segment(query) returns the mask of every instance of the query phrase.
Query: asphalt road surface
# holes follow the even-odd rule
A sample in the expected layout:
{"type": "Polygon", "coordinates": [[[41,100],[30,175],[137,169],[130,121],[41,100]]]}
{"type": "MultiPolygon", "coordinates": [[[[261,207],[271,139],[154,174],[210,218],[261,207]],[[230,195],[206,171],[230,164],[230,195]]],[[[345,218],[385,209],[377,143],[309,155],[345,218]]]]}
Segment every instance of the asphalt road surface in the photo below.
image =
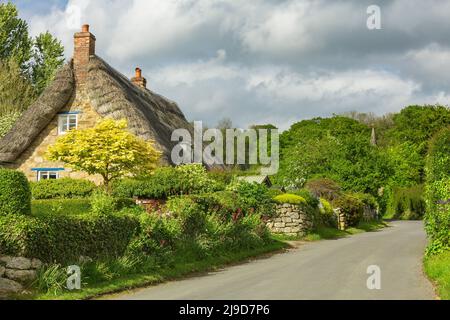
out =
{"type": "Polygon", "coordinates": [[[139,300],[212,300],[237,300],[241,299],[256,300],[272,300],[285,299],[289,300],[346,299],[354,300],[367,299],[407,299],[435,299],[434,289],[423,273],[421,263],[426,242],[426,238],[422,222],[401,221],[403,222],[392,222],[390,227],[377,232],[364,233],[337,240],[330,240],[306,243],[285,253],[278,254],[244,264],[230,267],[200,276],[106,297],[110,299],[139,300]],[[380,279],[381,289],[368,290],[367,280],[370,276],[367,268],[374,265],[380,268],[380,279]]]}

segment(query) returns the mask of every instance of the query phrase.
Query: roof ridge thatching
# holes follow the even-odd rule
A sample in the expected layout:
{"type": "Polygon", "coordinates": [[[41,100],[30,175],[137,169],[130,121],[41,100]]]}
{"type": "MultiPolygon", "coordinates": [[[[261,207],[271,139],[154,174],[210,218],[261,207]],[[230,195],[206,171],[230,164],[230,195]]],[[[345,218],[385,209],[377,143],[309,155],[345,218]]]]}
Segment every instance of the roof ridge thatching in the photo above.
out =
{"type": "Polygon", "coordinates": [[[74,89],[74,77],[70,63],[66,63],[57,73],[54,80],[44,91],[40,97],[29,107],[19,119],[9,133],[0,140],[0,162],[13,162],[29,147],[34,140],[48,124],[59,111],[65,106],[72,96],[74,89]]]}
{"type": "Polygon", "coordinates": [[[134,84],[126,77],[112,67],[99,57],[91,57],[89,64],[87,87],[87,93],[94,109],[103,117],[110,117],[118,120],[123,118],[127,119],[129,128],[133,133],[142,138],[148,140],[153,140],[164,154],[166,160],[169,160],[170,152],[174,144],[171,140],[173,130],[181,128],[189,129],[190,125],[176,103],[145,88],[138,87],[134,84]]]}

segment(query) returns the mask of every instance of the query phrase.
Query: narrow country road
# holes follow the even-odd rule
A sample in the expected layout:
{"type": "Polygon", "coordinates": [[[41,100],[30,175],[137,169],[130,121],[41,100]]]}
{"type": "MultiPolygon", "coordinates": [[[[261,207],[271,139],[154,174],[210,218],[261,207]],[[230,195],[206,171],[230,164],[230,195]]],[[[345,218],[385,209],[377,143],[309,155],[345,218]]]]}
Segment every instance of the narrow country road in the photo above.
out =
{"type": "Polygon", "coordinates": [[[207,299],[232,300],[247,299],[252,300],[261,299],[265,300],[332,299],[435,299],[434,289],[422,272],[422,258],[426,240],[422,222],[401,221],[403,222],[392,222],[390,227],[377,232],[365,233],[342,239],[307,243],[285,253],[275,255],[269,258],[256,260],[246,264],[230,267],[217,272],[212,272],[206,275],[173,282],[108,297],[109,299],[142,300],[174,299],[187,300],[207,299]],[[367,267],[375,264],[381,268],[381,290],[369,290],[366,283],[368,278],[367,267]]]}

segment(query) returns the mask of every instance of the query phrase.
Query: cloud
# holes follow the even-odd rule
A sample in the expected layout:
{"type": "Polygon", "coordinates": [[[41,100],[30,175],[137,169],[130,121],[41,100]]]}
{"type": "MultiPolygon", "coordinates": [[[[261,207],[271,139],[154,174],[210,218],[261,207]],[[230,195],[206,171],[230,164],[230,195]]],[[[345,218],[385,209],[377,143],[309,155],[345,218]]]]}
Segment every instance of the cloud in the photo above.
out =
{"type": "Polygon", "coordinates": [[[45,12],[41,9],[35,12],[21,3],[33,34],[49,30],[62,40],[68,57],[72,55],[75,24],[90,23],[92,32],[97,36],[97,53],[120,71],[129,76],[137,65],[141,67],[152,89],[178,102],[190,120],[204,120],[213,126],[220,118],[229,117],[240,126],[269,122],[285,128],[294,122],[307,117],[324,116],[351,110],[380,113],[397,111],[408,104],[435,103],[450,104],[450,39],[448,35],[450,20],[445,16],[450,9],[450,2],[435,0],[425,2],[418,0],[382,0],[376,1],[381,8],[382,30],[371,31],[366,28],[367,6],[373,4],[372,0],[327,1],[323,0],[136,0],[70,0],[64,3],[53,0],[45,12]],[[78,19],[72,8],[78,8],[80,23],[72,23],[78,19]]]}

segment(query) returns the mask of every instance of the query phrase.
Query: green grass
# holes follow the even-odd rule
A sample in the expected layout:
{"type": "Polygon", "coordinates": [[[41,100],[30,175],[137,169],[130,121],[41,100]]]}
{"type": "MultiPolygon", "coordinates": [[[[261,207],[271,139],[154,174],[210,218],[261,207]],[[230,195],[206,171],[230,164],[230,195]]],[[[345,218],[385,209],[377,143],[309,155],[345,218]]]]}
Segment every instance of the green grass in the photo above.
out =
{"type": "Polygon", "coordinates": [[[450,251],[448,251],[434,256],[432,256],[424,259],[424,263],[425,271],[428,276],[436,285],[441,299],[446,300],[450,300],[450,251]]]}
{"type": "Polygon", "coordinates": [[[275,240],[265,246],[257,249],[249,250],[245,250],[238,252],[230,252],[191,262],[180,261],[184,259],[180,256],[175,263],[168,267],[158,269],[151,273],[127,275],[119,278],[108,281],[104,281],[83,287],[81,291],[65,292],[57,294],[51,293],[30,295],[22,298],[28,299],[47,300],[80,300],[91,299],[102,295],[109,294],[146,286],[153,285],[163,282],[181,278],[189,275],[212,271],[222,268],[228,265],[244,261],[251,258],[278,251],[288,247],[286,243],[275,240]]]}
{"type": "Polygon", "coordinates": [[[337,239],[345,237],[356,234],[367,232],[373,232],[385,227],[388,227],[386,223],[382,221],[374,221],[372,222],[362,222],[356,227],[351,227],[344,231],[329,227],[325,226],[319,226],[316,231],[304,237],[303,240],[310,241],[337,239]]]}

